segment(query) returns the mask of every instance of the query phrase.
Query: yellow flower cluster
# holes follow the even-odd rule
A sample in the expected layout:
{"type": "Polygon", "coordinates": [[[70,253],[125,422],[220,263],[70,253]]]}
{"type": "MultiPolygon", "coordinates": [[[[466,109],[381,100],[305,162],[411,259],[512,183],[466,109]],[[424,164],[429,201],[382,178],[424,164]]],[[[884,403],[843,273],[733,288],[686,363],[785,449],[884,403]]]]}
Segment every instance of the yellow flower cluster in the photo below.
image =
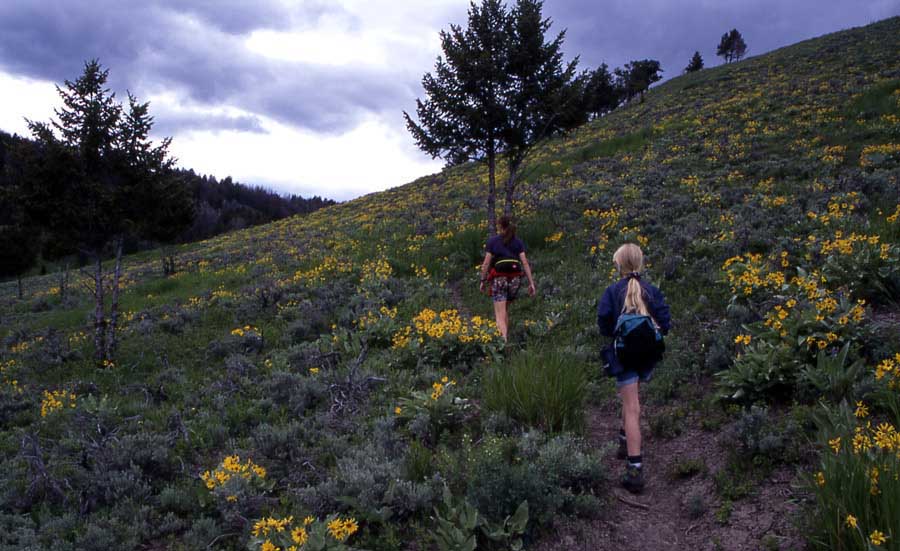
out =
{"type": "Polygon", "coordinates": [[[401,349],[406,348],[409,344],[411,339],[412,327],[406,326],[392,336],[392,349],[401,349]]]}
{"type": "Polygon", "coordinates": [[[788,201],[787,197],[783,195],[778,195],[774,196],[762,196],[762,203],[764,207],[772,208],[786,205],[788,201]]]}
{"type": "Polygon", "coordinates": [[[886,217],[886,221],[891,224],[893,224],[897,222],[898,218],[900,218],[900,204],[898,204],[894,212],[890,215],[886,217]]]}
{"type": "Polygon", "coordinates": [[[37,336],[31,341],[23,341],[17,344],[13,345],[10,349],[12,353],[17,354],[22,353],[26,351],[32,346],[43,341],[44,337],[42,336],[37,336]]]}
{"type": "Polygon", "coordinates": [[[274,517],[270,517],[258,520],[254,525],[252,531],[252,535],[256,537],[269,535],[270,532],[284,532],[289,525],[293,522],[293,516],[287,516],[289,517],[279,519],[274,517]]]}
{"type": "Polygon", "coordinates": [[[887,358],[880,362],[876,368],[875,375],[876,380],[881,380],[888,376],[887,387],[892,390],[900,389],[900,353],[896,353],[892,358],[887,358]]]}
{"type": "Polygon", "coordinates": [[[874,156],[879,156],[890,157],[896,155],[900,155],[900,144],[889,143],[885,144],[869,145],[863,148],[860,158],[860,166],[867,167],[874,165],[874,156]]]}
{"type": "Polygon", "coordinates": [[[747,334],[748,335],[737,335],[734,340],[735,344],[741,344],[745,345],[745,346],[750,344],[752,338],[751,335],[747,334]]]}
{"type": "Polygon", "coordinates": [[[847,147],[842,145],[836,145],[834,146],[826,146],[824,149],[824,153],[820,160],[824,163],[835,165],[840,164],[843,160],[847,147]]]}
{"type": "Polygon", "coordinates": [[[853,254],[855,243],[867,243],[871,245],[877,245],[880,239],[879,235],[872,235],[858,234],[854,232],[845,238],[842,231],[836,231],[833,240],[824,240],[821,245],[821,253],[827,255],[836,252],[845,255],[853,254]]]}
{"type": "Polygon", "coordinates": [[[426,337],[439,340],[446,336],[455,337],[460,343],[488,343],[494,340],[498,334],[495,322],[479,316],[474,316],[467,322],[460,316],[458,310],[454,309],[444,310],[439,313],[426,307],[412,319],[413,325],[405,327],[393,335],[392,340],[394,349],[406,348],[409,344],[415,330],[418,341],[423,344],[426,337]]]}
{"type": "Polygon", "coordinates": [[[5,362],[0,364],[0,381],[3,385],[11,388],[12,392],[19,394],[23,394],[24,390],[19,384],[17,379],[11,377],[10,373],[16,365],[16,359],[10,359],[5,362]]]}
{"type": "Polygon", "coordinates": [[[55,390],[51,392],[44,390],[41,406],[41,417],[45,417],[49,414],[62,409],[65,407],[76,408],[76,394],[63,390],[55,390]]]}
{"type": "Polygon", "coordinates": [[[327,527],[330,534],[335,540],[342,542],[358,531],[358,524],[354,518],[349,518],[342,520],[339,516],[328,523],[327,527]]]}
{"type": "Polygon", "coordinates": [[[353,268],[352,263],[348,260],[342,261],[335,257],[330,255],[324,257],[322,263],[309,270],[304,271],[300,270],[295,273],[291,281],[296,284],[301,283],[321,283],[325,282],[326,278],[334,274],[349,273],[353,268]]]}
{"type": "Polygon", "coordinates": [[[393,275],[393,270],[391,266],[385,258],[379,258],[372,260],[368,260],[363,263],[360,282],[374,281],[372,282],[384,281],[393,275]]]}
{"type": "Polygon", "coordinates": [[[777,289],[785,283],[785,277],[783,273],[775,271],[767,271],[761,254],[745,253],[744,255],[732,257],[726,260],[722,267],[726,274],[726,280],[731,286],[732,293],[736,293],[740,290],[745,296],[749,296],[757,289],[769,287],[777,289]]]}
{"type": "Polygon", "coordinates": [[[238,476],[244,479],[249,480],[255,476],[259,479],[263,479],[267,476],[265,468],[259,465],[255,464],[248,458],[246,462],[242,464],[239,455],[232,455],[225,457],[219,467],[211,472],[207,470],[200,477],[205,483],[208,489],[212,490],[227,483],[233,476],[238,476]]]}
{"type": "Polygon", "coordinates": [[[428,270],[424,265],[420,267],[413,264],[411,267],[414,271],[416,277],[424,279],[429,279],[430,277],[428,270]]]}
{"type": "Polygon", "coordinates": [[[240,327],[236,328],[231,331],[231,335],[242,337],[250,333],[254,333],[259,334],[259,330],[255,327],[250,325],[245,325],[244,327],[240,327]]]}
{"type": "Polygon", "coordinates": [[[589,209],[585,210],[583,214],[585,218],[592,219],[598,219],[601,223],[598,240],[598,244],[591,247],[591,254],[593,255],[600,251],[606,250],[609,240],[609,234],[613,232],[618,225],[622,211],[620,209],[613,208],[606,210],[599,210],[589,209]]]}
{"type": "Polygon", "coordinates": [[[561,230],[557,232],[548,236],[545,238],[545,242],[551,243],[555,243],[559,242],[562,238],[564,234],[561,230]]]}
{"type": "Polygon", "coordinates": [[[290,535],[289,545],[284,548],[284,551],[298,551],[306,544],[309,539],[309,533],[306,528],[314,522],[313,517],[308,516],[304,519],[302,524],[292,528],[292,524],[294,520],[293,516],[282,518],[270,517],[258,520],[254,525],[251,532],[254,537],[266,539],[260,544],[260,551],[283,551],[280,547],[269,538],[270,534],[273,536],[289,531],[290,535]]]}
{"type": "Polygon", "coordinates": [[[394,319],[397,314],[397,307],[389,308],[383,305],[378,309],[377,313],[370,310],[366,311],[365,314],[354,322],[358,329],[362,330],[376,324],[383,319],[394,319]]]}
{"type": "Polygon", "coordinates": [[[433,383],[432,386],[433,391],[431,395],[431,400],[436,401],[443,395],[447,388],[457,385],[455,380],[449,380],[447,376],[443,376],[441,380],[433,383]]]}
{"type": "Polygon", "coordinates": [[[212,292],[212,299],[230,298],[234,297],[234,293],[225,289],[223,284],[219,286],[219,287],[212,292]]]}

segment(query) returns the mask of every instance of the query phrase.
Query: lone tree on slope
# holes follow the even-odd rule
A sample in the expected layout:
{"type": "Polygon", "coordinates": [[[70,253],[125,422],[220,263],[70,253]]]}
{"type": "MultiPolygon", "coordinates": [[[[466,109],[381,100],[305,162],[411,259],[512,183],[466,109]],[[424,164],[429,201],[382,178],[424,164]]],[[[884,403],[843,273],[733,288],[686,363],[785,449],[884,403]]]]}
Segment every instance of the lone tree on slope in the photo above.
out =
{"type": "Polygon", "coordinates": [[[480,6],[473,3],[468,12],[468,28],[452,25],[449,32],[441,30],[443,57],[437,57],[434,73],[425,73],[422,82],[427,98],[416,100],[417,122],[404,111],[407,126],[420,148],[434,157],[443,157],[450,166],[472,160],[485,161],[488,167],[488,185],[487,208],[489,232],[494,233],[496,214],[496,168],[498,158],[507,161],[508,176],[504,186],[506,198],[504,212],[511,214],[519,169],[533,146],[543,138],[578,125],[584,121],[581,87],[573,81],[577,59],[563,66],[561,48],[564,37],[563,31],[550,43],[543,38],[550,25],[550,20],[541,18],[541,2],[534,0],[519,0],[511,11],[498,0],[483,0],[480,6]]]}
{"type": "Polygon", "coordinates": [[[695,51],[695,52],[684,70],[685,73],[690,73],[695,72],[700,70],[704,67],[704,63],[699,51],[695,51]]]}
{"type": "Polygon", "coordinates": [[[50,239],[70,243],[72,247],[91,257],[94,267],[90,289],[95,301],[94,320],[95,358],[99,365],[111,361],[117,345],[116,333],[123,243],[126,237],[152,238],[155,225],[172,220],[171,213],[188,211],[182,202],[191,200],[187,189],[173,194],[171,163],[167,151],[169,139],[154,147],[148,137],[152,121],[147,114],[148,104],[140,104],[130,93],[127,113],[106,86],[108,73],[96,59],[85,63],[83,74],[74,82],[66,80],[64,89],[56,86],[65,107],[54,110],[58,119],[47,123],[28,121],[38,145],[38,154],[28,164],[20,184],[25,209],[36,223],[47,231],[50,239]],[[112,275],[104,273],[102,259],[111,251],[116,261],[112,275]],[[107,313],[106,288],[111,294],[107,313]]]}
{"type": "Polygon", "coordinates": [[[747,46],[740,32],[736,28],[722,35],[720,42],[717,49],[717,55],[724,58],[727,64],[733,61],[738,61],[743,58],[747,50],[747,46]]]}

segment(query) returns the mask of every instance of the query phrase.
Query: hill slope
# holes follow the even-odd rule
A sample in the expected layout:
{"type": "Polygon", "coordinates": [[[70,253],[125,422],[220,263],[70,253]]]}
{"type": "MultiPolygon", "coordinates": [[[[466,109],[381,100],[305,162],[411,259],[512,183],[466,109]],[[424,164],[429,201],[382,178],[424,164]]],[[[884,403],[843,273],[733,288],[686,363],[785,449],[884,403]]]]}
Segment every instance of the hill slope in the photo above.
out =
{"type": "MultiPolygon", "coordinates": [[[[668,296],[676,321],[665,360],[645,396],[660,414],[648,420],[654,437],[675,436],[689,418],[708,432],[747,425],[766,412],[718,409],[709,380],[718,371],[722,392],[738,401],[784,404],[788,396],[811,404],[818,388],[798,375],[820,349],[834,350],[847,342],[868,366],[900,348],[891,331],[878,333],[896,288],[900,198],[900,18],[894,18],[667,81],[637,102],[540,147],[526,164],[516,212],[538,283],[538,297],[514,305],[512,343],[504,352],[491,330],[491,303],[477,292],[476,266],[483,252],[485,169],[471,164],[312,213],[181,247],[181,274],[160,280],[150,252],[126,258],[123,343],[114,368],[99,369],[91,364],[87,294],[58,305],[54,275],[27,280],[30,299],[17,303],[13,284],[0,287],[2,355],[0,514],[10,545],[27,543],[92,548],[112,542],[153,547],[245,547],[256,518],[315,515],[310,531],[327,530],[320,521],[330,514],[354,517],[361,527],[349,542],[367,549],[421,548],[438,529],[430,517],[446,483],[457,501],[465,498],[492,522],[501,522],[523,500],[529,500],[529,541],[558,516],[591,516],[603,509],[603,464],[595,440],[582,441],[584,376],[589,402],[611,411],[615,389],[597,373],[596,299],[613,277],[610,254],[625,240],[640,241],[649,258],[648,275],[668,296]],[[864,299],[875,307],[828,333],[811,320],[769,334],[768,311],[791,294],[791,280],[825,266],[838,288],[801,300],[796,312],[814,312],[819,298],[850,299],[864,299]],[[509,366],[559,366],[548,380],[561,381],[556,397],[510,395],[509,366]],[[780,352],[785,372],[762,373],[746,364],[756,351],[734,345],[737,333],[780,352]],[[224,460],[232,453],[266,468],[262,477],[224,460]],[[536,403],[536,416],[519,402],[536,403]]],[[[712,464],[717,512],[767,477],[746,465],[804,469],[805,459],[784,444],[794,429],[770,420],[782,447],[732,446],[738,455],[712,464]]]]}

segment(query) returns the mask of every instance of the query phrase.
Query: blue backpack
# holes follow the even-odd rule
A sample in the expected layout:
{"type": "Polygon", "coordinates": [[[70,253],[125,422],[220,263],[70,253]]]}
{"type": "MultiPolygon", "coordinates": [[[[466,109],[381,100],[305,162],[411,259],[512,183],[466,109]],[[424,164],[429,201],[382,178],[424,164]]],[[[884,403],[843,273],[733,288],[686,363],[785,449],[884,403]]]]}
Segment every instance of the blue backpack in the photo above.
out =
{"type": "Polygon", "coordinates": [[[646,369],[662,359],[665,349],[665,345],[663,336],[650,316],[630,313],[624,313],[619,316],[615,327],[613,349],[620,364],[627,369],[646,369]]]}

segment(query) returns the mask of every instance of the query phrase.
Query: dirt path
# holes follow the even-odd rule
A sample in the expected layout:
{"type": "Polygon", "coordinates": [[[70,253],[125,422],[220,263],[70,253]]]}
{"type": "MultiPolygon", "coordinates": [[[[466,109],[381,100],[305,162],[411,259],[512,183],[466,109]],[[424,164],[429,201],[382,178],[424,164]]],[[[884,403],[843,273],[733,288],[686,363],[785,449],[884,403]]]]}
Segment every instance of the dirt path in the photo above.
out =
{"type": "Polygon", "coordinates": [[[777,469],[754,489],[751,495],[731,503],[730,514],[725,514],[729,506],[715,491],[714,474],[725,466],[727,456],[718,441],[721,432],[707,432],[699,428],[699,420],[691,414],[681,421],[682,431],[676,438],[666,439],[652,436],[646,419],[670,413],[666,407],[644,406],[642,427],[646,488],[641,495],[632,495],[617,485],[625,464],[615,457],[616,448],[609,444],[616,441],[619,425],[618,411],[611,406],[589,409],[586,436],[598,449],[606,449],[604,460],[610,474],[609,495],[604,509],[596,519],[566,522],[557,527],[554,534],[533,547],[541,551],[582,550],[656,551],[683,550],[702,551],[711,550],[804,549],[794,525],[797,507],[792,501],[794,472],[789,469],[777,469]],[[681,477],[673,475],[674,468],[689,464],[704,465],[697,474],[681,477]]]}

